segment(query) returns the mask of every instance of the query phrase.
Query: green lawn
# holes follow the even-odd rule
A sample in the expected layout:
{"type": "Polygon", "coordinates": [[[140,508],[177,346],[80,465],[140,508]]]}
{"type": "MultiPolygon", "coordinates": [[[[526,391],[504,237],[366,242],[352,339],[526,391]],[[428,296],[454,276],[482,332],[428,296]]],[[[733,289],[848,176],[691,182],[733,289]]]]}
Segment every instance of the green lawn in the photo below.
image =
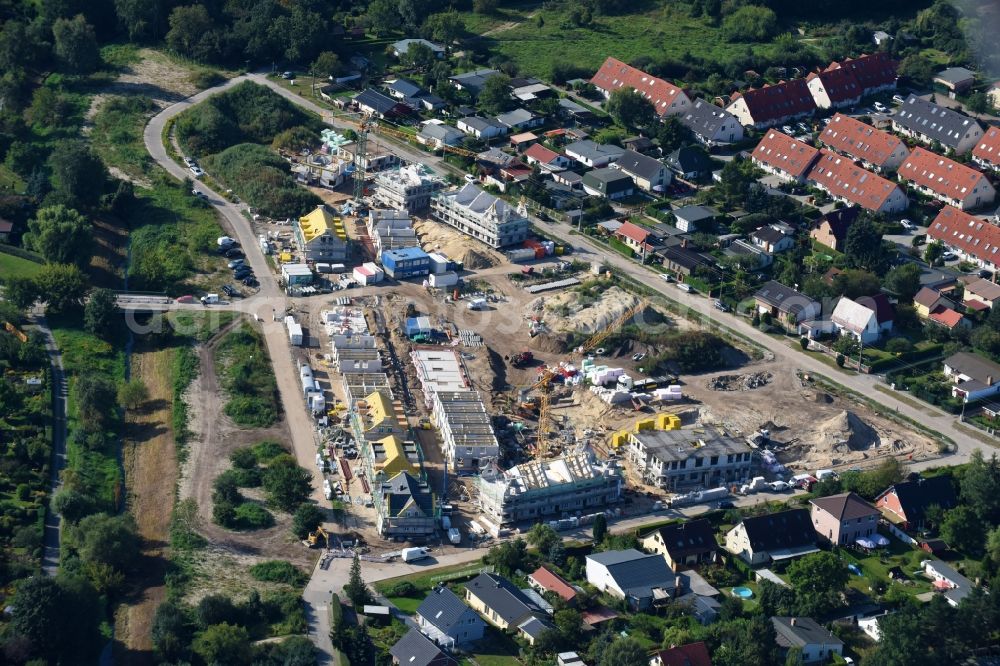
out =
{"type": "Polygon", "coordinates": [[[471,578],[478,574],[483,565],[477,562],[473,562],[435,568],[426,572],[397,577],[380,581],[374,584],[375,589],[382,593],[387,589],[400,582],[407,581],[411,583],[420,591],[429,591],[436,583],[466,578],[471,578]]]}
{"type": "Polygon", "coordinates": [[[889,534],[882,533],[891,541],[883,556],[878,553],[866,555],[857,551],[841,550],[841,557],[848,563],[856,564],[862,570],[863,576],[852,574],[848,585],[866,594],[871,594],[870,587],[872,581],[881,580],[891,587],[898,588],[911,597],[931,590],[932,586],[924,577],[914,574],[920,567],[920,562],[928,557],[926,553],[911,547],[889,534]],[[912,584],[893,583],[888,576],[888,570],[896,566],[900,567],[912,584]]]}
{"type": "Polygon", "coordinates": [[[513,663],[518,663],[519,647],[512,637],[496,628],[488,625],[483,638],[471,648],[474,661],[481,666],[508,666],[513,663]]]}
{"type": "Polygon", "coordinates": [[[31,278],[38,274],[43,268],[43,264],[35,262],[12,255],[0,252],[0,275],[7,277],[22,277],[31,278]]]}
{"type": "Polygon", "coordinates": [[[19,193],[24,191],[25,183],[20,177],[4,165],[0,165],[0,192],[8,192],[19,193]]]}

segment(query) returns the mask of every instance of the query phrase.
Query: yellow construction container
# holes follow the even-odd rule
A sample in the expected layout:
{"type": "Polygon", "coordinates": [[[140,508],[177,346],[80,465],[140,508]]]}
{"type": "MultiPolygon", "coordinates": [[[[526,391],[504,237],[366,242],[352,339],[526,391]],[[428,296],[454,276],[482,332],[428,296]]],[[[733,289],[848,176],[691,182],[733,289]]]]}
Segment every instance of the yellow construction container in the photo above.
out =
{"type": "Polygon", "coordinates": [[[291,262],[292,258],[292,254],[289,252],[281,252],[279,255],[279,261],[282,263],[286,263],[291,262]]]}
{"type": "Polygon", "coordinates": [[[674,414],[659,414],[656,418],[656,429],[661,430],[670,430],[679,429],[681,426],[680,418],[674,414]]]}
{"type": "Polygon", "coordinates": [[[564,247],[560,245],[556,245],[554,251],[555,255],[560,256],[564,254],[565,249],[564,247]]]}
{"type": "Polygon", "coordinates": [[[624,430],[612,434],[611,447],[616,449],[624,446],[627,442],[628,432],[624,430]]]}
{"type": "Polygon", "coordinates": [[[655,429],[656,425],[656,419],[643,419],[636,422],[635,427],[635,432],[638,433],[644,431],[651,430],[655,429]]]}

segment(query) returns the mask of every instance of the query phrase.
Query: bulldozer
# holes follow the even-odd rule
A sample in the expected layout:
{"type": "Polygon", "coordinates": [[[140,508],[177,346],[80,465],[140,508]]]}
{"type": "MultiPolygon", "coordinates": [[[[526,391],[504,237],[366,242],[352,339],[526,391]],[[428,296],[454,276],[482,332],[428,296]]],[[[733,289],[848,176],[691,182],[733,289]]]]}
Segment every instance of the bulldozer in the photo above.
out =
{"type": "Polygon", "coordinates": [[[318,526],[315,532],[310,532],[307,538],[303,543],[309,547],[312,548],[316,547],[320,545],[320,538],[322,538],[326,549],[329,549],[329,543],[330,535],[322,526],[318,526]]]}

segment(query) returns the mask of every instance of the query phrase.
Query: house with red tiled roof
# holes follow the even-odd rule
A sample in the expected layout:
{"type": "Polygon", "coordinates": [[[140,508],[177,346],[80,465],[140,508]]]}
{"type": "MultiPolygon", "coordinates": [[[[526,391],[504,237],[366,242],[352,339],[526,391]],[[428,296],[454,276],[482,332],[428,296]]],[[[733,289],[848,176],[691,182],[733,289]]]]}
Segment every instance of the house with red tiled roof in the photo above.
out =
{"type": "Polygon", "coordinates": [[[577,595],[577,591],[573,586],[560,576],[546,567],[542,566],[528,576],[528,581],[531,586],[541,592],[550,592],[554,593],[568,603],[572,603],[577,595]]]}
{"type": "Polygon", "coordinates": [[[699,641],[658,651],[649,659],[650,666],[713,666],[707,646],[704,642],[699,641]]]}
{"type": "Polygon", "coordinates": [[[929,241],[939,241],[966,260],[992,270],[1000,266],[1000,226],[969,214],[950,206],[945,206],[927,228],[927,236],[929,241]]]}
{"type": "Polygon", "coordinates": [[[815,101],[804,79],[794,79],[734,94],[726,110],[737,118],[742,125],[762,129],[786,122],[790,120],[810,115],[816,110],[815,101]]]}
{"type": "Polygon", "coordinates": [[[1000,128],[993,126],[989,126],[986,130],[976,146],[972,151],[972,158],[974,162],[984,167],[1000,171],[1000,128]]]}
{"type": "Polygon", "coordinates": [[[913,304],[916,314],[922,319],[926,319],[930,317],[930,313],[942,307],[946,308],[953,305],[952,301],[936,290],[929,287],[924,286],[914,295],[913,304]]]}
{"type": "Polygon", "coordinates": [[[615,90],[625,87],[634,89],[651,102],[658,116],[662,117],[684,112],[692,102],[683,89],[663,79],[657,78],[612,57],[608,57],[590,82],[607,97],[615,90]]]}
{"type": "Polygon", "coordinates": [[[633,250],[641,254],[654,250],[659,245],[657,237],[654,237],[652,230],[640,226],[630,222],[626,222],[614,232],[614,237],[621,241],[633,250]]]}
{"type": "Polygon", "coordinates": [[[866,167],[879,172],[897,169],[909,154],[909,150],[904,142],[893,134],[880,130],[849,116],[837,113],[831,119],[819,138],[821,142],[833,150],[861,162],[866,167]]]}
{"type": "Polygon", "coordinates": [[[808,87],[818,108],[822,109],[850,107],[859,104],[864,92],[851,70],[833,66],[819,72],[812,72],[806,77],[808,87]]]}
{"type": "Polygon", "coordinates": [[[917,146],[897,171],[900,179],[908,182],[911,187],[962,210],[972,209],[992,203],[996,194],[994,187],[980,171],[917,146]]]}
{"type": "Polygon", "coordinates": [[[965,318],[962,314],[950,308],[940,306],[932,311],[931,310],[928,320],[949,330],[954,330],[958,328],[971,328],[971,322],[965,318]]]}
{"type": "Polygon", "coordinates": [[[824,148],[806,176],[807,180],[830,194],[834,199],[875,212],[893,213],[905,210],[910,205],[906,195],[898,185],[857,165],[849,159],[824,148]]]}
{"type": "Polygon", "coordinates": [[[791,137],[777,130],[767,130],[764,137],[754,150],[751,156],[754,163],[766,171],[788,181],[804,182],[806,175],[819,153],[815,148],[797,139],[791,137]]]}
{"type": "Polygon", "coordinates": [[[538,164],[543,168],[547,167],[551,169],[556,168],[565,168],[569,166],[570,162],[569,158],[539,143],[535,143],[528,148],[523,154],[525,159],[529,165],[538,164]]]}
{"type": "Polygon", "coordinates": [[[854,93],[854,88],[842,84],[852,80],[859,94],[858,99],[882,91],[895,89],[897,77],[897,63],[885,52],[869,53],[854,59],[848,58],[841,62],[833,62],[815,77],[810,76],[810,80],[818,82],[809,86],[820,108],[837,108],[854,93]],[[833,90],[829,90],[824,84],[828,80],[836,84],[833,90]],[[840,76],[830,77],[834,72],[843,72],[840,76]],[[831,103],[825,107],[821,102],[827,100],[831,103]]]}

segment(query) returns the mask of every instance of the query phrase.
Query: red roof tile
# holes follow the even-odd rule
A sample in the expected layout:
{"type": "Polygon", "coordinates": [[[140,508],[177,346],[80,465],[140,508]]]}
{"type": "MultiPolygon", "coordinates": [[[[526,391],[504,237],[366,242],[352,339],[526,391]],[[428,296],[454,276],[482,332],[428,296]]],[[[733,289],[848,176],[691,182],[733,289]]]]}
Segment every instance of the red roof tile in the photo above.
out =
{"type": "Polygon", "coordinates": [[[835,196],[843,198],[852,203],[868,210],[878,211],[898,188],[896,184],[855,164],[849,159],[824,148],[820,152],[820,157],[808,174],[808,179],[815,182],[835,196]]]}
{"type": "Polygon", "coordinates": [[[794,79],[773,85],[767,85],[758,89],[751,89],[743,93],[735,93],[732,97],[732,102],[742,98],[746,104],[754,123],[770,122],[784,117],[810,113],[816,109],[815,101],[807,86],[805,79],[794,79]]]}
{"type": "Polygon", "coordinates": [[[849,69],[832,66],[823,71],[810,73],[807,78],[807,82],[819,78],[823,84],[823,88],[834,105],[849,100],[856,100],[862,96],[863,91],[855,76],[849,69]]]}
{"type": "Polygon", "coordinates": [[[796,178],[803,176],[817,157],[818,151],[810,145],[789,136],[777,130],[769,130],[752,153],[752,157],[761,163],[780,170],[796,178]]]}
{"type": "Polygon", "coordinates": [[[659,651],[657,654],[663,665],[664,666],[712,666],[712,664],[707,646],[704,642],[697,642],[659,651]]]}
{"type": "Polygon", "coordinates": [[[576,591],[570,584],[557,574],[544,567],[540,567],[529,576],[533,581],[544,589],[555,593],[566,601],[570,601],[576,597],[576,591]]]}
{"type": "Polygon", "coordinates": [[[1000,227],[975,216],[970,215],[951,206],[944,206],[928,228],[927,233],[929,240],[938,240],[971,256],[1000,265],[1000,227]]]}
{"type": "Polygon", "coordinates": [[[874,128],[849,116],[837,113],[826,127],[820,136],[820,141],[834,149],[856,159],[881,167],[899,147],[903,143],[901,139],[889,133],[874,128]]]}
{"type": "Polygon", "coordinates": [[[630,222],[625,222],[615,233],[630,239],[637,243],[645,243],[650,234],[650,231],[630,222]]]}
{"type": "Polygon", "coordinates": [[[950,308],[940,306],[930,313],[929,318],[934,321],[950,329],[960,324],[963,318],[963,315],[950,308]]]}
{"type": "Polygon", "coordinates": [[[988,126],[983,136],[977,145],[972,151],[972,156],[996,166],[1000,166],[1000,128],[992,126],[988,126]]]}
{"type": "Polygon", "coordinates": [[[559,157],[560,154],[548,148],[541,144],[536,143],[529,147],[524,153],[525,157],[534,159],[543,164],[549,164],[559,157]]]}
{"type": "Polygon", "coordinates": [[[984,311],[990,309],[990,306],[985,303],[981,301],[975,300],[967,300],[963,302],[963,306],[970,309],[974,310],[978,312],[984,311]]]}
{"type": "Polygon", "coordinates": [[[986,179],[982,173],[975,169],[929,151],[917,146],[898,169],[899,176],[918,185],[925,187],[938,194],[959,201],[964,200],[974,188],[986,179]]]}
{"type": "Polygon", "coordinates": [[[629,87],[635,89],[652,102],[658,115],[664,115],[668,113],[673,103],[686,96],[682,89],[664,80],[648,74],[612,57],[608,57],[591,81],[594,86],[608,93],[622,87],[629,87]]]}
{"type": "Polygon", "coordinates": [[[897,62],[891,59],[886,52],[877,52],[871,54],[863,55],[855,59],[847,59],[840,63],[833,62],[827,69],[834,68],[838,66],[851,72],[863,90],[867,91],[893,84],[897,77],[897,62]]]}

